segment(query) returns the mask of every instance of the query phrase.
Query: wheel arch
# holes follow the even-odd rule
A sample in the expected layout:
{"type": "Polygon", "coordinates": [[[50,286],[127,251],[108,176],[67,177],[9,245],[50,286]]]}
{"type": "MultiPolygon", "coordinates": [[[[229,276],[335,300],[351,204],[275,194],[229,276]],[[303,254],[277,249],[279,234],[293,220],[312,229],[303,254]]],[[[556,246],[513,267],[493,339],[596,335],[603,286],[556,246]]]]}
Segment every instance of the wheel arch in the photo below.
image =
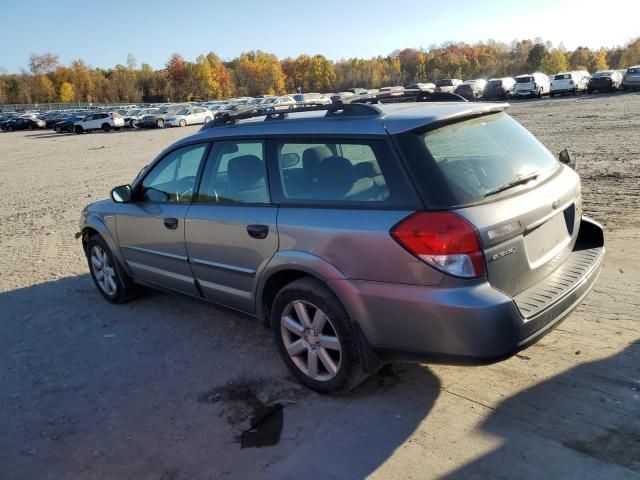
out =
{"type": "Polygon", "coordinates": [[[360,319],[366,310],[360,298],[356,293],[349,280],[339,269],[329,262],[321,258],[306,252],[290,252],[277,252],[259,278],[256,293],[256,317],[268,327],[272,328],[272,322],[270,316],[271,307],[278,292],[286,285],[298,279],[307,277],[316,279],[337,297],[347,312],[356,332],[356,337],[362,357],[363,365],[367,372],[375,372],[383,363],[374,353],[360,326],[360,319]]]}
{"type": "Polygon", "coordinates": [[[87,254],[87,246],[89,238],[96,233],[101,236],[107,244],[117,262],[119,267],[127,274],[131,274],[130,273],[116,241],[105,223],[95,214],[90,214],[85,220],[81,230],[81,234],[83,251],[87,254]]]}

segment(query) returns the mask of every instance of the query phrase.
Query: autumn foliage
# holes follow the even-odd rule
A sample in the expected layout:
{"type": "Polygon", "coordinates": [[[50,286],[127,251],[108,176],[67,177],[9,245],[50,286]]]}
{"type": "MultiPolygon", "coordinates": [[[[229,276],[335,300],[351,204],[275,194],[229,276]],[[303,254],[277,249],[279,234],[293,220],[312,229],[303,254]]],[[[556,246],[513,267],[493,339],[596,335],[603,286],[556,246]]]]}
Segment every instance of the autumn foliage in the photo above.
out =
{"type": "Polygon", "coordinates": [[[0,74],[0,103],[93,102],[123,101],[138,102],[150,97],[179,101],[290,93],[298,90],[324,92],[341,91],[350,87],[364,87],[375,88],[390,85],[403,85],[449,77],[465,79],[515,75],[539,70],[549,74],[570,70],[584,69],[592,72],[607,68],[623,68],[640,63],[640,37],[623,47],[594,50],[584,47],[569,51],[561,46],[556,48],[540,39],[516,41],[508,44],[492,41],[473,44],[450,43],[425,49],[408,48],[395,51],[391,55],[368,58],[351,58],[332,61],[321,55],[301,55],[296,58],[279,59],[273,54],[258,50],[243,53],[231,61],[223,61],[213,52],[198,56],[193,62],[174,52],[162,69],[156,70],[144,62],[139,66],[130,54],[124,64],[107,69],[90,67],[81,60],[75,60],[69,65],[61,65],[57,56],[51,53],[31,54],[27,69],[17,74],[0,74]]]}

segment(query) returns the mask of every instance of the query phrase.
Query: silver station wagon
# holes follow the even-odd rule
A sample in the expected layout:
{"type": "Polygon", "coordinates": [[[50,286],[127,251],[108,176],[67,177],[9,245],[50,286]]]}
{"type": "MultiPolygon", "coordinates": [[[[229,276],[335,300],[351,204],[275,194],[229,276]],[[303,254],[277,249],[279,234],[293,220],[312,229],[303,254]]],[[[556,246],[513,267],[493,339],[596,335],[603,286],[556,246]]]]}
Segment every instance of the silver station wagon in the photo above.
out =
{"type": "Polygon", "coordinates": [[[565,150],[558,160],[532,135],[506,113],[507,104],[446,102],[380,102],[375,96],[344,104],[300,105],[288,112],[236,111],[206,124],[198,133],[176,142],[145,167],[131,184],[114,188],[109,199],[90,204],[81,214],[81,236],[92,278],[103,297],[117,304],[132,298],[139,285],[178,292],[244,312],[269,325],[283,360],[301,382],[318,392],[346,392],[384,364],[393,361],[468,363],[495,361],[510,356],[550,331],[584,298],[596,281],[605,254],[603,228],[581,213],[581,185],[565,150]]]}

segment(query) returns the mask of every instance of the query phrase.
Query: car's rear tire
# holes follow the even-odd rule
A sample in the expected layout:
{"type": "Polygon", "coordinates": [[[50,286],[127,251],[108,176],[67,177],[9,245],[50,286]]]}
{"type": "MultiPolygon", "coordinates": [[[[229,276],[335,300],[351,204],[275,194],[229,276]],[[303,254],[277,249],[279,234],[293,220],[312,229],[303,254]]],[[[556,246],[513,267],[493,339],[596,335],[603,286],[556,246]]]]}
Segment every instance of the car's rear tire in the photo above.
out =
{"type": "Polygon", "coordinates": [[[96,287],[101,295],[108,301],[115,304],[124,303],[132,297],[133,291],[133,286],[123,278],[121,273],[110,249],[102,237],[98,234],[94,234],[89,239],[87,245],[87,257],[90,273],[96,287]]]}
{"type": "Polygon", "coordinates": [[[74,132],[77,134],[81,134],[85,131],[84,130],[82,126],[75,126],[74,128],[74,132]]]}
{"type": "Polygon", "coordinates": [[[110,132],[112,128],[110,124],[106,123],[104,123],[101,127],[104,133],[108,133],[110,132]]]}
{"type": "Polygon", "coordinates": [[[211,122],[211,117],[205,117],[205,122],[203,123],[207,124],[210,120],[211,122]]]}
{"type": "Polygon", "coordinates": [[[185,127],[186,125],[186,120],[183,119],[179,121],[179,126],[181,127],[185,127]]]}
{"type": "Polygon", "coordinates": [[[163,119],[157,119],[156,124],[158,128],[164,128],[165,123],[163,119]]]}
{"type": "Polygon", "coordinates": [[[363,368],[354,326],[346,311],[336,296],[323,284],[317,280],[308,277],[291,282],[281,289],[273,303],[271,314],[274,337],[280,354],[285,364],[301,383],[320,393],[343,393],[352,389],[368,377],[363,368]]]}
{"type": "Polygon", "coordinates": [[[55,128],[54,126],[54,131],[59,134],[59,133],[63,132],[62,131],[61,127],[57,126],[55,128]]]}

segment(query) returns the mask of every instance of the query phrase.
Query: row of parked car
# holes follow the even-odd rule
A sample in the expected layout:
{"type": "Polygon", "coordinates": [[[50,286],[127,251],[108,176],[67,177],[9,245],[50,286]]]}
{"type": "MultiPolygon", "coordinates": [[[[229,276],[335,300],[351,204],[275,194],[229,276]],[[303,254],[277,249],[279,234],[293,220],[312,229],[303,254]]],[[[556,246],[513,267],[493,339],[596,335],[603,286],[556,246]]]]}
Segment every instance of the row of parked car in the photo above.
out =
{"type": "Polygon", "coordinates": [[[591,74],[584,70],[564,72],[549,76],[541,72],[537,72],[510,77],[494,78],[489,80],[477,79],[463,81],[459,79],[442,79],[432,83],[418,83],[409,87],[428,91],[456,93],[468,100],[480,100],[509,99],[513,97],[541,97],[546,94],[550,96],[585,93],[636,89],[640,88],[640,66],[634,66],[624,70],[604,70],[591,74]]]}
{"type": "Polygon", "coordinates": [[[458,94],[468,100],[482,100],[509,99],[515,97],[536,97],[598,92],[621,90],[640,89],[640,66],[634,66],[624,70],[605,70],[590,74],[585,70],[559,73],[551,76],[538,72],[510,77],[466,80],[452,79],[441,79],[433,83],[415,83],[406,87],[392,86],[376,89],[352,88],[336,93],[299,93],[281,96],[265,95],[235,98],[225,101],[217,101],[136,106],[131,105],[105,110],[73,110],[42,112],[15,112],[0,114],[0,129],[8,131],[18,130],[51,129],[58,133],[68,132],[81,133],[99,130],[107,132],[124,128],[160,128],[204,124],[226,113],[235,111],[246,106],[281,108],[294,108],[302,103],[331,103],[357,95],[385,93],[393,95],[401,93],[408,89],[430,92],[446,92],[458,94]]]}

